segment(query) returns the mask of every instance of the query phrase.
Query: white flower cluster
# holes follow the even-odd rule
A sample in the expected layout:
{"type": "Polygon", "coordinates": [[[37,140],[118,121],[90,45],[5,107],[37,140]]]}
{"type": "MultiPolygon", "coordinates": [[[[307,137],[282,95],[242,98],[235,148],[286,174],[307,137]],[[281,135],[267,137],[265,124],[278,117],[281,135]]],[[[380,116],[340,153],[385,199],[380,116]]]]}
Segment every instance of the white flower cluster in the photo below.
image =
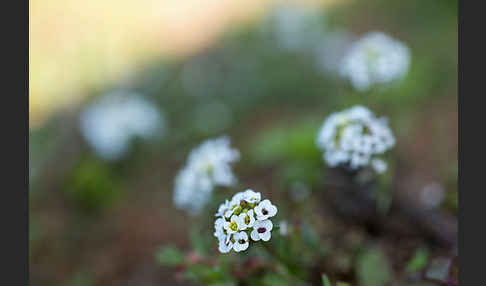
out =
{"type": "Polygon", "coordinates": [[[204,142],[190,153],[186,166],[180,171],[175,180],[174,203],[178,208],[187,210],[189,214],[194,215],[198,214],[210,199],[214,187],[219,186],[231,186],[237,181],[232,172],[231,164],[239,159],[240,156],[239,151],[230,147],[230,138],[225,136],[215,139],[211,139],[204,142]]]}
{"type": "Polygon", "coordinates": [[[114,92],[105,96],[95,103],[87,108],[81,113],[80,122],[81,133],[98,155],[105,159],[110,160],[118,159],[125,154],[130,146],[130,141],[135,137],[147,139],[153,136],[158,132],[162,134],[165,126],[163,118],[156,106],[139,95],[135,93],[125,92],[114,92]]]}
{"type": "Polygon", "coordinates": [[[317,144],[324,152],[324,160],[331,166],[345,165],[352,169],[357,169],[370,164],[379,174],[387,170],[387,163],[377,157],[395,145],[395,140],[385,118],[376,118],[370,110],[362,106],[355,106],[346,110],[331,114],[325,121],[319,133],[317,140],[317,144]]]}
{"type": "Polygon", "coordinates": [[[359,91],[365,91],[369,89],[372,84],[379,83],[387,83],[405,76],[408,71],[410,60],[410,55],[409,48],[401,42],[393,39],[385,34],[377,32],[373,32],[366,35],[355,43],[344,58],[341,68],[341,74],[349,79],[354,87],[359,91]]]}
{"type": "Polygon", "coordinates": [[[261,201],[261,193],[249,189],[235,194],[230,201],[226,200],[223,204],[220,205],[218,211],[215,215],[217,218],[215,222],[215,229],[214,236],[218,238],[219,244],[218,250],[222,253],[227,253],[232,249],[238,252],[246,250],[249,246],[251,237],[251,241],[269,241],[271,237],[271,232],[273,228],[273,222],[269,219],[277,214],[277,207],[272,204],[268,199],[261,201]]]}

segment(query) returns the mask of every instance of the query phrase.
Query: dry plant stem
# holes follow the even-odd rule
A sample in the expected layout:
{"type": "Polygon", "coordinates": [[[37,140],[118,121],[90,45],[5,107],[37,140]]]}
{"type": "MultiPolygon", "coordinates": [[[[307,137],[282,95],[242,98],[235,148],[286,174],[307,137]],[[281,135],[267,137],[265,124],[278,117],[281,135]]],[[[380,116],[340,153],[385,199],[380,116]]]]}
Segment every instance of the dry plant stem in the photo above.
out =
{"type": "Polygon", "coordinates": [[[348,173],[346,171],[337,169],[330,169],[330,174],[326,180],[325,191],[326,200],[330,201],[334,211],[340,216],[368,226],[374,230],[388,232],[398,234],[410,234],[410,232],[420,235],[425,235],[426,238],[439,246],[451,249],[455,249],[457,244],[457,219],[452,216],[432,210],[425,209],[409,198],[399,192],[393,192],[393,198],[390,212],[385,216],[378,212],[373,195],[373,193],[377,186],[375,182],[370,182],[359,186],[353,182],[356,174],[348,173]]]}

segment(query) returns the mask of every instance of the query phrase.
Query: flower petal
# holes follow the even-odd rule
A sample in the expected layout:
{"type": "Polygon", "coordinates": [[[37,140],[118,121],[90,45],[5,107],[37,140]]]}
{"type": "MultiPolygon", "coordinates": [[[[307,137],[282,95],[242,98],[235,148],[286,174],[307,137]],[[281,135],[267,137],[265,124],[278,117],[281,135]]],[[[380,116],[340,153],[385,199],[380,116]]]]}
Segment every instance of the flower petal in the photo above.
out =
{"type": "Polygon", "coordinates": [[[266,220],[261,222],[262,227],[264,227],[267,231],[271,231],[273,228],[273,224],[271,220],[266,220]]]}
{"type": "Polygon", "coordinates": [[[264,241],[266,241],[270,240],[271,236],[271,232],[270,231],[266,231],[266,232],[260,234],[260,238],[264,241]]]}
{"type": "Polygon", "coordinates": [[[260,239],[259,233],[258,233],[256,229],[253,229],[253,230],[250,234],[251,239],[254,241],[259,241],[260,239]]]}

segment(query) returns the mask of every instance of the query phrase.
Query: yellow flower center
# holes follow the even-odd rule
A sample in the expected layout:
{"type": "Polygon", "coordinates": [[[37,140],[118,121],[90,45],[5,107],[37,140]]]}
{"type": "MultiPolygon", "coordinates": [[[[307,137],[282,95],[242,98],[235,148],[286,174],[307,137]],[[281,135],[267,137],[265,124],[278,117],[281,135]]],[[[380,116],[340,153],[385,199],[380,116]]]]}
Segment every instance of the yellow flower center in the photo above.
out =
{"type": "Polygon", "coordinates": [[[245,216],[245,224],[247,224],[247,226],[250,222],[250,218],[247,214],[247,216],[245,216]]]}
{"type": "Polygon", "coordinates": [[[234,221],[233,220],[230,224],[230,229],[234,231],[237,231],[238,227],[236,222],[234,221]]]}

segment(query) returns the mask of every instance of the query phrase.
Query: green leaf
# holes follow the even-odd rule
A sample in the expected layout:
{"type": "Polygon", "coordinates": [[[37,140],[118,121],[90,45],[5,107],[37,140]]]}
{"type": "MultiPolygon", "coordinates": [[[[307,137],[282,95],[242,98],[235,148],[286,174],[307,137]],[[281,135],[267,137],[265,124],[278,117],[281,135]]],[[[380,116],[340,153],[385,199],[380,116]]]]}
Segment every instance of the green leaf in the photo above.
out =
{"type": "Polygon", "coordinates": [[[337,282],[336,286],[350,286],[350,284],[349,283],[341,282],[337,282]]]}
{"type": "Polygon", "coordinates": [[[415,272],[420,271],[426,267],[428,263],[429,254],[427,250],[428,249],[423,249],[421,248],[416,250],[414,255],[410,261],[409,262],[406,268],[407,272],[415,272]]]}
{"type": "Polygon", "coordinates": [[[322,119],[310,118],[291,123],[285,122],[280,126],[270,130],[267,129],[256,141],[252,146],[256,146],[250,152],[250,159],[255,162],[261,164],[265,164],[274,163],[283,159],[295,161],[314,162],[321,164],[321,152],[316,146],[315,141],[315,137],[319,129],[322,119]]]}
{"type": "Polygon", "coordinates": [[[119,179],[110,167],[110,166],[96,158],[86,158],[81,161],[72,171],[68,176],[64,190],[81,209],[90,212],[95,212],[107,207],[115,201],[120,195],[122,190],[119,179]]]}
{"type": "Polygon", "coordinates": [[[180,264],[184,262],[185,258],[184,254],[177,249],[176,247],[172,246],[164,246],[157,252],[155,256],[157,261],[160,265],[169,266],[175,266],[180,264]]]}
{"type": "Polygon", "coordinates": [[[290,285],[288,280],[281,276],[276,274],[270,273],[269,272],[263,279],[262,284],[268,286],[290,285]]]}
{"type": "Polygon", "coordinates": [[[366,286],[383,286],[387,284],[390,280],[392,276],[391,273],[391,268],[388,261],[386,257],[380,248],[372,248],[366,250],[360,254],[357,258],[357,262],[356,269],[359,285],[366,286]]]}
{"type": "Polygon", "coordinates": [[[220,268],[206,265],[202,264],[192,264],[187,267],[185,272],[185,276],[190,279],[198,283],[202,283],[206,285],[210,283],[220,282],[223,278],[223,274],[220,268]]]}
{"type": "Polygon", "coordinates": [[[326,274],[322,274],[321,276],[322,280],[322,285],[325,286],[332,286],[326,274]]]}
{"type": "Polygon", "coordinates": [[[80,272],[74,275],[72,282],[68,285],[73,286],[90,286],[94,285],[94,283],[90,273],[80,272]]]}

